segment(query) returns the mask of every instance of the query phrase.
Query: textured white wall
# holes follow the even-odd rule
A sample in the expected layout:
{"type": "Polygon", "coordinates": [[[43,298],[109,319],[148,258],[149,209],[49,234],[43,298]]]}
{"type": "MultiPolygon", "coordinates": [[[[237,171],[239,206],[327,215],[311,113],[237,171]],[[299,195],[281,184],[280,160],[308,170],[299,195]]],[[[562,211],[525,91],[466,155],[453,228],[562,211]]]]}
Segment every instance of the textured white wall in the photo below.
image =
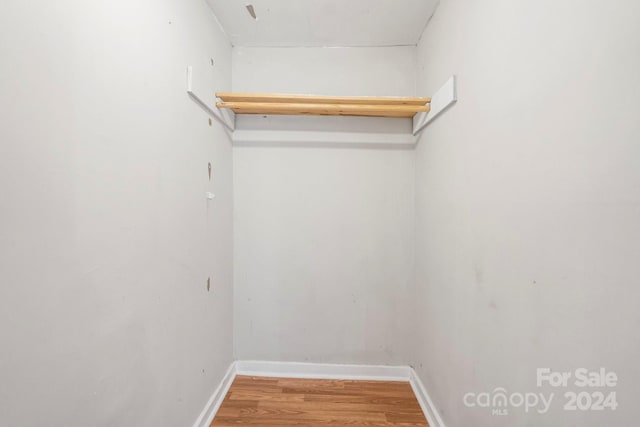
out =
{"type": "MultiPolygon", "coordinates": [[[[414,176],[412,151],[302,145],[298,147],[234,147],[235,253],[235,348],[237,358],[326,362],[377,363],[401,363],[406,359],[405,346],[410,338],[406,333],[409,323],[413,260],[413,198],[414,176]]],[[[414,93],[415,48],[294,49],[264,48],[234,48],[234,91],[283,92],[365,95],[406,95],[414,93]]],[[[362,121],[345,118],[338,120],[313,120],[315,128],[330,130],[362,121]]],[[[367,118],[369,125],[381,130],[398,128],[398,124],[367,118]]]]}
{"type": "Polygon", "coordinates": [[[185,95],[185,66],[195,65],[202,87],[230,88],[231,49],[208,7],[200,0],[83,2],[71,0],[26,2],[9,0],[0,5],[0,349],[0,426],[183,426],[192,425],[232,360],[232,169],[230,141],[218,125],[209,128],[206,115],[185,95]],[[207,183],[207,161],[213,162],[214,183],[207,183]],[[207,206],[203,192],[213,190],[218,197],[207,206]],[[206,293],[206,276],[212,275],[213,290],[206,293]],[[210,58],[217,60],[212,70],[210,58]]]}
{"type": "Polygon", "coordinates": [[[443,0],[420,42],[418,92],[432,93],[452,74],[458,74],[459,102],[427,128],[417,149],[416,226],[417,333],[412,361],[442,413],[448,427],[485,426],[635,426],[640,415],[637,399],[640,390],[639,289],[640,265],[640,115],[638,71],[640,67],[640,5],[633,1],[552,1],[518,2],[499,0],[477,2],[443,0]],[[552,412],[545,416],[513,409],[508,417],[493,416],[485,409],[465,408],[462,399],[465,393],[488,391],[504,386],[510,392],[536,391],[535,370],[538,366],[564,370],[604,367],[616,371],[620,379],[617,394],[620,406],[616,412],[562,412],[565,389],[557,390],[552,412]]]}

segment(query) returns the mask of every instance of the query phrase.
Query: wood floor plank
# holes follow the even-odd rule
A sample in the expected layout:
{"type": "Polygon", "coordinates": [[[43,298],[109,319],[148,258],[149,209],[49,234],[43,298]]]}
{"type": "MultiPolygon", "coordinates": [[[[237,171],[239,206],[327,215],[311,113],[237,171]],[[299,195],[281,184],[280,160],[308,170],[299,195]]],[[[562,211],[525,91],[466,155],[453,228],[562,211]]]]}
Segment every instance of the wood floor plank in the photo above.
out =
{"type": "Polygon", "coordinates": [[[318,380],[237,376],[210,427],[217,427],[245,425],[260,426],[304,426],[429,427],[410,385],[406,382],[318,380]]]}
{"type": "Polygon", "coordinates": [[[229,398],[232,401],[240,400],[241,401],[246,401],[248,400],[257,402],[265,400],[283,402],[301,402],[305,401],[305,394],[297,394],[289,393],[285,394],[281,393],[266,393],[250,390],[237,390],[230,393],[229,398]]]}

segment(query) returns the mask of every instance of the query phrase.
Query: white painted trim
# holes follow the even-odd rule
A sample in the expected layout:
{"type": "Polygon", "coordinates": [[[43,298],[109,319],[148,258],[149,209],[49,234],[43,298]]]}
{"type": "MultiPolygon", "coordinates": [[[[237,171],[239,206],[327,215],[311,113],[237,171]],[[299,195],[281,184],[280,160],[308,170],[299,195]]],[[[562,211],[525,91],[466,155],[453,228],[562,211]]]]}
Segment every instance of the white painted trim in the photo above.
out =
{"type": "Polygon", "coordinates": [[[233,132],[235,128],[235,114],[231,111],[218,109],[209,107],[204,101],[193,92],[193,70],[192,66],[187,66],[187,92],[191,99],[195,102],[206,112],[212,117],[225,126],[229,131],[233,132]]]}
{"type": "Polygon", "coordinates": [[[450,77],[447,81],[432,97],[430,105],[430,111],[426,113],[419,113],[414,116],[413,121],[413,134],[416,135],[421,131],[434,119],[453,105],[457,100],[456,75],[450,77]]]}
{"type": "Polygon", "coordinates": [[[222,380],[208,401],[193,427],[206,427],[210,425],[237,375],[296,378],[350,380],[385,381],[400,381],[409,382],[411,386],[430,427],[446,427],[436,408],[416,372],[410,366],[363,365],[343,364],[327,364],[292,362],[254,361],[236,361],[231,364],[222,380]]]}
{"type": "Polygon", "coordinates": [[[411,368],[407,366],[350,365],[346,364],[325,364],[289,362],[255,361],[236,361],[236,368],[237,375],[298,378],[324,379],[398,381],[409,381],[411,374],[411,368]]]}
{"type": "Polygon", "coordinates": [[[445,424],[432,400],[414,369],[411,368],[410,383],[412,388],[422,409],[422,410],[426,417],[430,427],[445,427],[445,424]]]}
{"type": "Polygon", "coordinates": [[[192,427],[209,427],[222,403],[236,376],[236,362],[233,362],[229,367],[222,380],[208,401],[200,415],[192,427]]]}
{"type": "Polygon", "coordinates": [[[297,144],[301,145],[308,144],[360,144],[372,146],[399,146],[414,147],[417,141],[417,137],[409,133],[376,133],[354,132],[310,131],[261,130],[244,130],[236,129],[232,137],[234,145],[250,145],[297,144]]]}

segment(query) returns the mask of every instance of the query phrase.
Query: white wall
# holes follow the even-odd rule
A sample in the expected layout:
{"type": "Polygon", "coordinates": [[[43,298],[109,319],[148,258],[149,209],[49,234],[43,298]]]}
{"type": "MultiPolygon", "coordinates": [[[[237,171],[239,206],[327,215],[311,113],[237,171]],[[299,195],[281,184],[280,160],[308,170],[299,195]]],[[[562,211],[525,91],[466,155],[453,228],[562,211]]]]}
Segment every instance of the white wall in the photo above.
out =
{"type": "Polygon", "coordinates": [[[417,329],[413,362],[449,427],[484,426],[599,426],[624,427],[636,425],[640,412],[636,399],[640,391],[639,289],[640,265],[640,119],[638,70],[640,66],[640,5],[633,1],[521,1],[495,0],[479,2],[443,0],[420,42],[418,93],[432,93],[452,74],[458,74],[459,102],[427,128],[418,147],[416,160],[417,290],[417,329]],[[617,412],[563,412],[564,389],[557,390],[551,414],[541,415],[514,409],[508,417],[491,416],[487,409],[464,407],[463,394],[504,387],[510,392],[536,392],[535,371],[539,366],[563,370],[604,367],[619,374],[617,412]]]}
{"type": "Polygon", "coordinates": [[[185,66],[196,66],[203,87],[230,88],[231,48],[207,6],[200,0],[83,2],[71,0],[26,2],[5,0],[0,7],[0,338],[0,424],[4,426],[182,426],[192,425],[232,359],[232,169],[230,141],[218,125],[209,128],[206,115],[185,95],[185,66]],[[207,183],[207,161],[213,162],[214,183],[207,183]],[[215,202],[206,204],[204,191],[215,191],[215,202]],[[206,278],[212,275],[213,291],[206,292],[206,278]],[[214,70],[209,63],[211,56],[217,61],[214,70]]]}
{"type": "MultiPolygon", "coordinates": [[[[296,361],[398,364],[405,360],[413,264],[413,151],[398,149],[375,149],[301,144],[297,148],[276,145],[267,147],[234,147],[235,253],[235,349],[237,358],[296,361]]],[[[414,93],[415,48],[362,48],[340,49],[304,48],[233,48],[233,90],[240,92],[280,92],[359,95],[410,95],[414,93]]],[[[316,130],[357,127],[363,126],[363,121],[350,118],[313,118],[307,121],[297,117],[280,121],[305,124],[316,130]]],[[[367,119],[367,127],[387,131],[408,129],[408,121],[367,119]]],[[[239,120],[239,127],[249,127],[263,118],[239,120]]]]}

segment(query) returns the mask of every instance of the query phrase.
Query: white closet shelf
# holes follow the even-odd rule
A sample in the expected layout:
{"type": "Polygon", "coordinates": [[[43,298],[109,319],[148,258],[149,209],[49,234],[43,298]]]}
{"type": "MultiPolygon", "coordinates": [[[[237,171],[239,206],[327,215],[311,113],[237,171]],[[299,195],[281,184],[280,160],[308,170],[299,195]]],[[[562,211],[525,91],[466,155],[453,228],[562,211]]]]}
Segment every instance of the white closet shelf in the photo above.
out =
{"type": "Polygon", "coordinates": [[[431,98],[425,97],[358,97],[348,96],[344,97],[332,96],[301,95],[285,94],[268,94],[216,93],[216,97],[223,101],[215,103],[218,109],[229,109],[238,114],[279,115],[310,115],[333,116],[355,116],[374,117],[411,118],[420,113],[426,113],[430,111],[431,98]]]}

